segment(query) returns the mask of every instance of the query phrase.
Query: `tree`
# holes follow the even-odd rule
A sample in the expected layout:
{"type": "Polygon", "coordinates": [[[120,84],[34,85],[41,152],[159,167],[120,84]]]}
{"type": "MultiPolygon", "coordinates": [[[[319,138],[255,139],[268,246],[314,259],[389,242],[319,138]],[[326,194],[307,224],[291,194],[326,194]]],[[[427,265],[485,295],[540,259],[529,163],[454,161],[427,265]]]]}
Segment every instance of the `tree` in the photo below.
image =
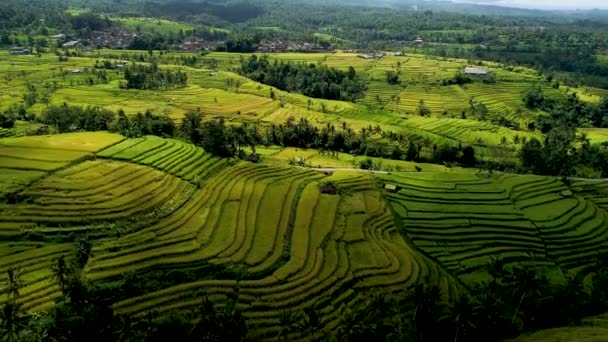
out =
{"type": "Polygon", "coordinates": [[[57,263],[53,266],[52,270],[54,278],[58,281],[61,287],[62,292],[65,294],[65,290],[66,278],[68,274],[68,268],[64,256],[62,256],[57,259],[57,263]]]}
{"type": "Polygon", "coordinates": [[[548,287],[548,282],[547,278],[539,274],[535,269],[528,267],[515,267],[507,284],[513,291],[513,298],[517,304],[514,310],[511,321],[514,322],[518,318],[524,321],[531,323],[538,319],[535,306],[545,294],[548,287]]]}
{"type": "Polygon", "coordinates": [[[395,84],[400,84],[400,76],[398,72],[392,71],[387,71],[386,74],[386,80],[388,84],[397,85],[395,84]]]}
{"type": "Polygon", "coordinates": [[[424,100],[420,100],[417,109],[417,114],[421,116],[427,116],[432,114],[431,110],[427,107],[424,100]]]}
{"type": "Polygon", "coordinates": [[[463,164],[471,166],[476,164],[476,160],[474,147],[468,146],[463,149],[462,156],[461,160],[463,164]]]}
{"type": "Polygon", "coordinates": [[[290,310],[283,310],[279,317],[279,325],[280,329],[277,337],[279,341],[286,341],[289,333],[291,333],[295,329],[297,324],[301,320],[298,314],[293,312],[290,310]]]}
{"type": "Polygon", "coordinates": [[[1,114],[0,112],[0,128],[5,128],[9,129],[14,127],[15,123],[15,119],[11,116],[6,114],[1,114]]]}
{"type": "Polygon", "coordinates": [[[409,314],[409,320],[412,324],[410,333],[412,341],[434,341],[436,336],[441,334],[440,323],[441,318],[444,317],[445,310],[444,306],[440,303],[442,296],[441,290],[435,286],[428,286],[422,283],[418,283],[409,291],[401,301],[400,304],[409,314]]]}
{"type": "Polygon", "coordinates": [[[408,145],[408,148],[406,152],[406,159],[407,161],[411,161],[416,160],[419,155],[419,153],[415,143],[411,141],[410,142],[408,145]]]}
{"type": "Polygon", "coordinates": [[[552,175],[568,176],[568,175],[572,174],[572,168],[573,168],[571,155],[575,138],[575,130],[568,127],[558,126],[547,133],[545,138],[543,152],[545,168],[545,173],[552,175]]]}
{"type": "Polygon", "coordinates": [[[300,333],[304,336],[308,336],[309,340],[312,341],[321,327],[323,323],[320,313],[314,304],[313,306],[304,309],[301,319],[297,326],[300,333]]]}
{"type": "Polygon", "coordinates": [[[19,341],[19,326],[20,320],[19,311],[20,305],[13,303],[8,303],[3,306],[0,312],[0,333],[2,336],[1,341],[6,342],[15,342],[19,341]]]}
{"type": "Polygon", "coordinates": [[[202,114],[199,112],[189,112],[185,114],[185,115],[181,125],[180,130],[183,136],[191,142],[197,145],[201,143],[201,136],[200,132],[202,124],[202,114]]]}
{"type": "Polygon", "coordinates": [[[86,265],[90,256],[92,249],[92,244],[88,238],[89,237],[83,236],[85,237],[80,237],[76,239],[76,259],[79,267],[82,268],[86,265]]]}
{"type": "Polygon", "coordinates": [[[479,312],[478,307],[469,296],[463,295],[459,297],[450,310],[450,314],[447,319],[454,330],[454,342],[474,340],[479,336],[479,330],[477,324],[479,321],[479,312]]]}
{"type": "Polygon", "coordinates": [[[556,302],[560,303],[559,307],[561,324],[566,325],[579,325],[584,317],[590,310],[590,296],[586,289],[584,277],[579,273],[574,274],[566,274],[565,277],[564,282],[558,286],[555,298],[556,302]]]}
{"type": "Polygon", "coordinates": [[[19,296],[19,291],[22,286],[19,274],[17,270],[12,266],[7,270],[7,290],[10,296],[12,296],[12,301],[13,307],[16,307],[16,301],[18,294],[19,296]]]}
{"type": "Polygon", "coordinates": [[[216,121],[205,122],[202,126],[201,129],[202,140],[201,145],[206,151],[215,155],[223,157],[234,157],[237,151],[233,137],[230,131],[226,126],[224,120],[222,119],[216,121]]]}
{"type": "Polygon", "coordinates": [[[543,104],[545,100],[544,95],[540,87],[541,86],[531,86],[527,91],[524,96],[523,101],[525,103],[526,107],[531,109],[540,108],[543,104]]]}
{"type": "Polygon", "coordinates": [[[543,173],[545,168],[543,147],[540,141],[535,138],[530,139],[530,140],[523,144],[519,154],[519,157],[523,166],[528,169],[535,173],[543,173]]]}

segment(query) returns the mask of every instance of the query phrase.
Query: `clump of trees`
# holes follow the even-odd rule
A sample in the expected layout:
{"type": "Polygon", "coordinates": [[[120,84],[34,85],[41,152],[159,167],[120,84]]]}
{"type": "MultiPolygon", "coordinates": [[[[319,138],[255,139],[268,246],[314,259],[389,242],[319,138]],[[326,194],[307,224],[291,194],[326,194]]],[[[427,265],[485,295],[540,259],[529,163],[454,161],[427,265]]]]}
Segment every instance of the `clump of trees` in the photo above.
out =
{"type": "Polygon", "coordinates": [[[107,17],[102,17],[98,15],[91,12],[85,12],[71,17],[69,18],[73,28],[76,30],[102,31],[112,26],[113,24],[111,20],[107,17]]]}
{"type": "Polygon", "coordinates": [[[523,145],[519,155],[524,170],[536,174],[562,176],[576,176],[593,178],[602,177],[608,177],[608,144],[604,143],[600,144],[591,144],[589,140],[585,134],[576,134],[574,129],[570,129],[566,127],[554,127],[547,133],[543,142],[534,138],[528,141],[523,145]]]}
{"type": "Polygon", "coordinates": [[[338,100],[352,101],[364,95],[366,84],[357,74],[354,68],[350,67],[347,72],[332,68],[310,64],[298,64],[275,61],[271,62],[267,56],[259,57],[254,55],[247,59],[243,59],[238,70],[240,74],[258,82],[263,83],[287,91],[300,93],[311,97],[338,100]]]}
{"type": "Polygon", "coordinates": [[[391,71],[387,71],[386,74],[386,80],[388,84],[390,84],[395,85],[400,84],[400,74],[399,72],[391,71]]]}
{"type": "Polygon", "coordinates": [[[80,130],[91,131],[109,130],[111,124],[114,120],[115,116],[114,112],[98,107],[83,107],[69,106],[65,103],[60,106],[51,106],[46,109],[40,117],[40,121],[55,128],[59,133],[72,132],[80,130]]]}
{"type": "Polygon", "coordinates": [[[132,64],[126,67],[124,72],[124,76],[126,83],[122,85],[124,88],[131,89],[151,90],[154,89],[164,89],[176,87],[182,87],[186,85],[188,80],[187,74],[179,70],[175,71],[161,69],[155,62],[150,65],[136,64],[132,64]]]}
{"type": "Polygon", "coordinates": [[[4,128],[8,129],[13,128],[15,124],[15,120],[14,116],[7,113],[4,114],[0,113],[0,128],[4,128]]]}
{"type": "Polygon", "coordinates": [[[50,106],[43,112],[39,119],[43,123],[53,128],[56,132],[61,133],[80,131],[100,131],[107,130],[119,133],[128,137],[137,137],[145,135],[155,135],[163,137],[173,137],[176,132],[176,126],[173,120],[166,115],[158,115],[148,111],[131,116],[127,116],[121,109],[117,114],[109,110],[92,106],[86,107],[70,106],[65,103],[60,106],[50,106]]]}

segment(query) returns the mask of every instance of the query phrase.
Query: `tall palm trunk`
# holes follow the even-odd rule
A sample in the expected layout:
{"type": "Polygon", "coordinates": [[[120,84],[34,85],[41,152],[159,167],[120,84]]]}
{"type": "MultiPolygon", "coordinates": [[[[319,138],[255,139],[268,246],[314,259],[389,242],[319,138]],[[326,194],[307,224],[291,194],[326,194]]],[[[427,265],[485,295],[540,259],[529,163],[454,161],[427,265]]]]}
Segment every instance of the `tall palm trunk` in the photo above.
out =
{"type": "Polygon", "coordinates": [[[521,306],[526,295],[526,293],[524,292],[521,297],[518,305],[516,309],[512,318],[512,323],[514,322],[517,314],[518,313],[521,306]]]}

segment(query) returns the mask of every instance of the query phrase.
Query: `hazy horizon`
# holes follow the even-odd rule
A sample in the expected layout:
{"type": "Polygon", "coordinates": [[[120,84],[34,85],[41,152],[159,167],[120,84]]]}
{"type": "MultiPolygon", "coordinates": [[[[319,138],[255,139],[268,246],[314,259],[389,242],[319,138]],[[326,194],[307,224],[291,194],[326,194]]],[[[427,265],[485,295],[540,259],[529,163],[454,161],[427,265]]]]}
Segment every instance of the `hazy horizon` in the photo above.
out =
{"type": "Polygon", "coordinates": [[[576,1],[564,0],[451,0],[455,2],[469,3],[495,5],[513,7],[529,8],[534,9],[553,9],[564,10],[587,9],[593,9],[597,8],[602,9],[608,9],[608,0],[580,0],[576,1]]]}

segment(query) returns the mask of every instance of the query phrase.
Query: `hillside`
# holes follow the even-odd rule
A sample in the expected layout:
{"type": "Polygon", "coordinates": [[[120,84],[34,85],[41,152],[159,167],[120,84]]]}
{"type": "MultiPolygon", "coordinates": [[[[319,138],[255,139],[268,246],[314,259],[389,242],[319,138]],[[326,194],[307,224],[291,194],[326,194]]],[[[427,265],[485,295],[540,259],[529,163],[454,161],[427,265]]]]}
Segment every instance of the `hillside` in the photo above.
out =
{"type": "Polygon", "coordinates": [[[154,0],[0,0],[0,340],[30,342],[293,341],[466,342],[604,341],[608,300],[608,26],[604,11],[547,11],[425,0],[154,0]]]}
{"type": "MultiPolygon", "coordinates": [[[[544,265],[586,274],[586,268],[608,248],[606,214],[597,197],[570,196],[566,186],[552,178],[535,176],[481,175],[466,171],[453,172],[373,174],[354,172],[321,173],[285,165],[278,158],[255,164],[213,157],[199,148],[181,141],[150,136],[131,140],[107,133],[78,133],[43,137],[7,138],[0,140],[0,155],[3,159],[2,186],[7,202],[0,206],[0,227],[3,240],[0,264],[18,269],[23,284],[17,300],[28,313],[51,308],[62,293],[51,267],[61,255],[72,261],[79,255],[70,241],[86,235],[91,242],[90,254],[83,266],[83,278],[101,286],[115,286],[125,275],[141,281],[158,276],[156,287],[143,287],[116,296],[112,306],[116,313],[141,318],[153,310],[162,316],[198,307],[202,292],[216,303],[225,303],[238,288],[238,308],[243,311],[252,339],[273,339],[278,332],[276,323],[284,310],[300,310],[314,305],[321,315],[320,335],[329,334],[340,322],[344,313],[365,304],[367,290],[405,289],[421,282],[439,286],[447,297],[457,298],[471,282],[488,278],[483,268],[495,257],[502,256],[506,263],[544,265]],[[333,184],[337,194],[323,194],[319,189],[325,184],[333,184]],[[398,185],[397,193],[383,190],[386,183],[398,185]],[[162,276],[162,270],[169,269],[173,277],[162,276]]],[[[7,303],[8,293],[1,300],[7,303]]]]}

